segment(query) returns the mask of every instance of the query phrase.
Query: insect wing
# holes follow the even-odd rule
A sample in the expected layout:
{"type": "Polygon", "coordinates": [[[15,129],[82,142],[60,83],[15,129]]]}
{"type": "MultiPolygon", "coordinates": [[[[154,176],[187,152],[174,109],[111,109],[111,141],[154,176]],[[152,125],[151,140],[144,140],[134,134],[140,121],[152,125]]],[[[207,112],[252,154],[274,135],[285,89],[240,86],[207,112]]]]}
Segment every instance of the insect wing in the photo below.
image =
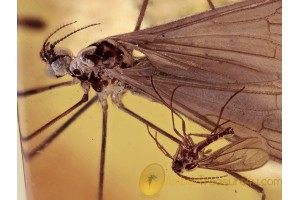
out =
{"type": "Polygon", "coordinates": [[[164,25],[136,32],[118,36],[111,38],[129,47],[141,51],[147,57],[140,59],[138,64],[132,68],[125,69],[120,72],[112,72],[115,77],[137,88],[136,93],[144,94],[154,99],[158,99],[151,86],[148,76],[152,76],[156,87],[163,98],[169,101],[173,90],[178,85],[185,85],[176,91],[174,98],[174,108],[194,121],[211,130],[215,127],[215,123],[225,100],[229,98],[235,91],[245,86],[245,90],[230,102],[223,113],[223,119],[232,121],[225,126],[232,126],[238,137],[260,137],[265,148],[274,160],[281,162],[282,141],[281,134],[281,1],[267,0],[259,0],[255,1],[248,1],[193,16],[164,25]]]}
{"type": "Polygon", "coordinates": [[[115,36],[122,43],[128,43],[131,45],[137,45],[134,48],[139,50],[147,56],[153,66],[161,71],[174,76],[196,80],[207,83],[218,84],[242,83],[246,84],[266,82],[276,82],[272,85],[281,86],[276,84],[280,77],[281,71],[281,1],[250,1],[196,15],[158,27],[146,29],[142,31],[131,33],[127,35],[115,36]]]}
{"type": "Polygon", "coordinates": [[[239,141],[230,144],[220,149],[213,153],[202,161],[200,161],[198,166],[202,168],[205,167],[211,169],[221,170],[240,171],[244,171],[258,168],[265,164],[268,160],[268,154],[263,148],[261,140],[257,138],[246,138],[239,141]]]}

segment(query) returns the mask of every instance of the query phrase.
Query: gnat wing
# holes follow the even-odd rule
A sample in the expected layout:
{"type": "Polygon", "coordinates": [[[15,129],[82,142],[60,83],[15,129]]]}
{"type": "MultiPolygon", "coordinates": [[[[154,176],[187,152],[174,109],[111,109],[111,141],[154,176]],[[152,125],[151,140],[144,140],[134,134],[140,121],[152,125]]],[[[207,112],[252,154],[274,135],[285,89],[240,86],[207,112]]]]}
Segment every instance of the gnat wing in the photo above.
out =
{"type": "Polygon", "coordinates": [[[111,38],[130,47],[138,50],[145,54],[153,66],[163,72],[179,77],[215,84],[267,83],[278,86],[278,81],[281,77],[281,1],[269,0],[258,0],[254,1],[248,1],[203,13],[179,20],[168,24],[111,38]]]}
{"type": "Polygon", "coordinates": [[[230,121],[224,128],[230,126],[234,128],[237,137],[259,137],[273,160],[281,161],[282,144],[281,133],[281,1],[271,0],[256,0],[245,2],[199,14],[167,24],[123,35],[116,36],[111,38],[128,47],[140,51],[145,54],[144,58],[138,60],[135,67],[112,72],[112,76],[127,83],[135,88],[136,93],[146,95],[153,99],[158,99],[148,78],[152,76],[156,87],[163,98],[168,102],[175,87],[179,85],[185,85],[174,92],[174,108],[192,120],[211,130],[215,128],[216,122],[222,107],[233,93],[245,86],[244,90],[232,99],[223,113],[222,118],[230,121]]]}
{"type": "Polygon", "coordinates": [[[206,168],[220,170],[239,171],[243,171],[255,169],[260,167],[264,165],[268,160],[268,154],[263,148],[261,140],[257,138],[245,138],[238,141],[234,142],[218,150],[199,162],[198,167],[202,168],[206,168]]]}

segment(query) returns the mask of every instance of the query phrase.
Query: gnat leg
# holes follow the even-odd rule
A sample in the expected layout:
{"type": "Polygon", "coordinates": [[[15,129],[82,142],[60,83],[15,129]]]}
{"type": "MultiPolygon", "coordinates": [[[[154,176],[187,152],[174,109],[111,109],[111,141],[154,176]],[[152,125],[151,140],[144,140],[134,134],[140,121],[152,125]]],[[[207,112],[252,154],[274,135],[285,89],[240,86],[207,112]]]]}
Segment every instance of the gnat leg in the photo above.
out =
{"type": "MultiPolygon", "coordinates": [[[[210,135],[214,133],[212,131],[210,134],[196,133],[190,133],[186,135],[193,136],[202,137],[207,138],[212,136],[210,135]]],[[[229,122],[229,120],[228,120],[223,123],[217,126],[220,127],[225,124],[229,122]]],[[[214,129],[217,130],[217,128],[214,129]]]]}
{"type": "Polygon", "coordinates": [[[66,116],[67,115],[75,109],[84,103],[88,101],[88,94],[84,94],[81,100],[65,111],[47,123],[29,135],[24,137],[22,135],[21,138],[22,141],[26,141],[30,140],[40,134],[41,132],[49,127],[59,120],[66,116]]]}
{"type": "MultiPolygon", "coordinates": [[[[184,139],[184,138],[177,129],[175,125],[174,117],[174,113],[175,113],[177,117],[178,116],[182,123],[182,130],[184,137],[186,134],[186,127],[185,122],[181,115],[174,111],[172,107],[172,102],[173,98],[171,100],[171,105],[168,105],[159,93],[155,86],[153,81],[153,77],[151,76],[150,78],[152,87],[155,92],[163,104],[171,110],[172,122],[173,129],[176,134],[182,139],[184,139]]],[[[173,93],[176,89],[177,87],[173,90],[172,94],[172,98],[173,97],[173,93]]]]}
{"type": "Polygon", "coordinates": [[[229,171],[225,171],[229,174],[241,181],[247,185],[251,188],[258,192],[262,194],[262,196],[261,200],[265,200],[266,198],[266,196],[263,188],[253,182],[249,180],[243,176],[235,172],[229,171]]]}
{"type": "MultiPolygon", "coordinates": [[[[90,88],[90,84],[87,82],[81,82],[81,86],[83,90],[83,94],[84,93],[80,101],[78,102],[68,109],[53,119],[37,130],[31,134],[25,137],[21,137],[22,141],[27,141],[33,138],[41,133],[41,132],[49,127],[59,120],[67,115],[75,109],[84,103],[88,101],[88,93],[90,88]]],[[[40,93],[43,90],[39,90],[40,93]]],[[[28,95],[33,93],[27,93],[28,95]]],[[[66,82],[64,83],[68,83],[70,82],[66,82]]],[[[59,85],[58,83],[56,86],[59,85]]],[[[49,87],[50,86],[46,87],[49,88],[49,87]]],[[[34,91],[39,91],[37,90],[36,90],[34,91]]],[[[46,88],[45,86],[44,88],[46,88]]],[[[52,88],[54,88],[53,86],[52,88]]],[[[33,91],[32,89],[31,91],[33,91]]],[[[73,84],[73,81],[72,82],[73,84]]]]}
{"type": "Polygon", "coordinates": [[[102,107],[102,135],[101,154],[100,165],[99,184],[99,200],[101,200],[103,199],[104,181],[104,175],[105,163],[106,147],[107,129],[107,118],[108,114],[107,109],[108,109],[107,100],[102,99],[101,101],[102,107]]]}
{"type": "Polygon", "coordinates": [[[162,152],[166,156],[173,160],[173,158],[169,152],[158,142],[157,137],[157,132],[155,132],[155,137],[152,135],[149,129],[149,126],[147,126],[147,130],[150,136],[155,142],[157,146],[162,152]]]}
{"type": "Polygon", "coordinates": [[[229,122],[229,120],[228,120],[221,124],[220,123],[221,118],[224,110],[228,104],[234,97],[245,89],[245,87],[242,88],[236,92],[231,96],[230,97],[222,107],[220,111],[220,112],[217,122],[216,126],[214,130],[212,130],[211,134],[212,134],[216,133],[218,128],[223,125],[229,122]]]}
{"type": "Polygon", "coordinates": [[[25,158],[28,159],[32,159],[38,152],[42,150],[46,147],[56,138],[68,127],[82,114],[92,105],[97,101],[98,97],[96,96],[95,96],[81,108],[69,119],[61,126],[57,129],[40,144],[30,152],[29,153],[25,153],[23,152],[25,158]]]}
{"type": "Polygon", "coordinates": [[[17,92],[17,96],[20,97],[25,97],[41,93],[42,92],[54,89],[61,87],[74,85],[74,81],[66,81],[68,82],[64,82],[56,84],[46,86],[38,88],[27,90],[28,91],[17,92]]]}
{"type": "Polygon", "coordinates": [[[215,7],[213,3],[212,4],[212,0],[207,0],[209,5],[212,10],[215,10],[215,7]]]}
{"type": "Polygon", "coordinates": [[[179,144],[181,144],[181,141],[175,137],[158,127],[149,121],[145,119],[139,115],[127,108],[126,108],[122,102],[122,98],[123,94],[116,94],[118,95],[113,95],[112,98],[113,103],[121,110],[125,112],[138,120],[144,124],[152,128],[160,133],[166,137],[167,137],[173,141],[179,144]]]}
{"type": "Polygon", "coordinates": [[[140,30],[140,27],[143,20],[143,18],[145,14],[146,9],[148,4],[148,0],[144,0],[140,10],[140,13],[135,27],[134,31],[136,31],[140,30]]]}

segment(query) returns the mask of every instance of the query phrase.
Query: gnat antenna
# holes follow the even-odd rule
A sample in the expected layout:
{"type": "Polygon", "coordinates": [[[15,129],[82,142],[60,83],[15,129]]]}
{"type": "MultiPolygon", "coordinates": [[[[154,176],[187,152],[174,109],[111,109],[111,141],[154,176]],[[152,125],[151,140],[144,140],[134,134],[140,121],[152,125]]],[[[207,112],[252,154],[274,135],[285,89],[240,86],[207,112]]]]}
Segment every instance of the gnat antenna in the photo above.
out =
{"type": "Polygon", "coordinates": [[[67,26],[68,26],[77,22],[78,21],[75,21],[64,25],[60,27],[49,35],[45,40],[43,44],[43,47],[40,53],[40,56],[45,62],[50,64],[51,63],[59,57],[59,56],[56,55],[54,51],[55,45],[67,38],[75,33],[90,27],[95,26],[101,24],[99,23],[91,24],[84,27],[78,29],[57,40],[51,44],[51,43],[47,41],[56,33],[60,30],[67,26]],[[50,44],[50,49],[48,49],[48,48],[50,44]]]}

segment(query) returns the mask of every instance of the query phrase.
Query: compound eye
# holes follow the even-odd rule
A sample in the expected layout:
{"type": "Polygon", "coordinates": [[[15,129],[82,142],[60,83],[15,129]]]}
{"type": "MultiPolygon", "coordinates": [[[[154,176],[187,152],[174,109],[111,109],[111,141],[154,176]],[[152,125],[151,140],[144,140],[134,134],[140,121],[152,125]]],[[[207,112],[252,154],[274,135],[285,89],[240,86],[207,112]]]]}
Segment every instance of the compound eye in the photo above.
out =
{"type": "Polygon", "coordinates": [[[50,64],[47,64],[46,73],[47,71],[48,76],[56,78],[61,77],[67,74],[68,73],[67,68],[68,68],[72,58],[71,52],[67,50],[60,49],[56,49],[58,50],[55,50],[55,56],[50,64]]]}
{"type": "Polygon", "coordinates": [[[182,173],[183,171],[183,167],[184,169],[182,162],[179,160],[177,160],[173,162],[172,169],[177,173],[182,173]]]}
{"type": "Polygon", "coordinates": [[[102,58],[104,61],[109,59],[109,58],[114,56],[112,52],[109,50],[107,51],[102,54],[102,58]]]}
{"type": "Polygon", "coordinates": [[[68,67],[70,62],[70,58],[68,57],[63,57],[59,58],[50,64],[47,64],[46,68],[46,72],[48,76],[54,78],[58,78],[63,76],[67,74],[67,67],[68,67]]]}
{"type": "Polygon", "coordinates": [[[78,76],[82,76],[83,73],[78,69],[74,69],[72,72],[74,75],[78,77],[78,76]]]}
{"type": "Polygon", "coordinates": [[[48,77],[53,78],[57,78],[57,77],[52,67],[50,66],[52,65],[47,64],[46,69],[46,73],[48,77]]]}

